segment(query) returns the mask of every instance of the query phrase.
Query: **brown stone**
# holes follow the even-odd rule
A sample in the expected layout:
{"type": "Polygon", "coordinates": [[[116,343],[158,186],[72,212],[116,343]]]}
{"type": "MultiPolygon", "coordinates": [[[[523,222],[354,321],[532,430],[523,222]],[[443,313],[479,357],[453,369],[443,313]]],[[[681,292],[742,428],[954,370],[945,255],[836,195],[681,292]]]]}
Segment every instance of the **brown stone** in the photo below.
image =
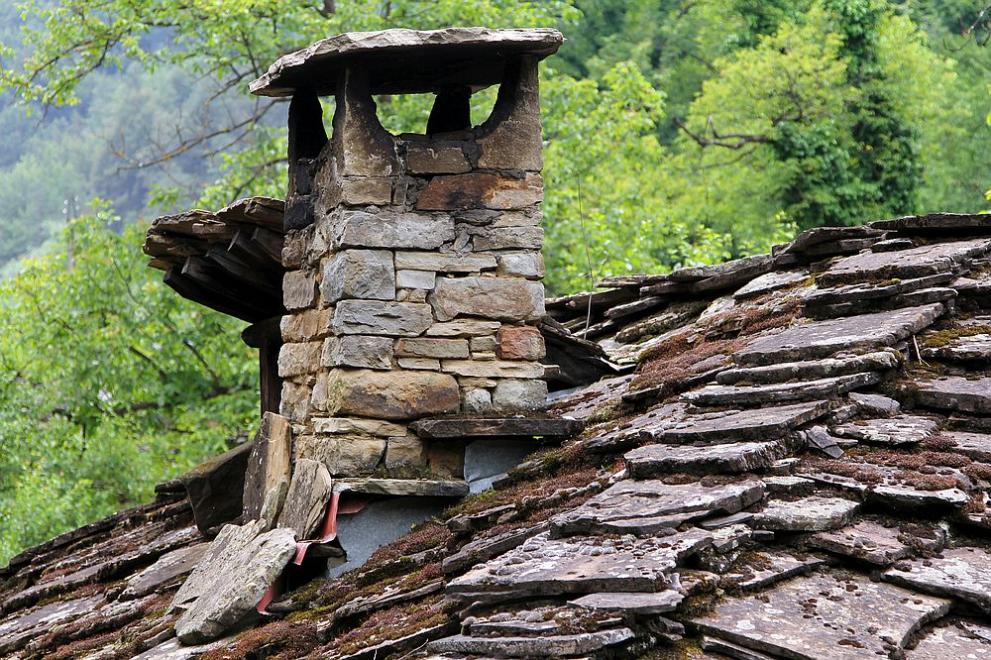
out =
{"type": "Polygon", "coordinates": [[[277,517],[289,487],[291,472],[291,427],[288,419],[272,412],[265,412],[259,430],[253,442],[246,472],[243,500],[243,520],[265,519],[269,523],[273,522],[277,517]]]}
{"type": "Polygon", "coordinates": [[[407,171],[413,174],[456,174],[470,171],[471,167],[459,143],[446,143],[434,141],[424,142],[411,141],[406,143],[406,157],[407,171]]]}
{"type": "Polygon", "coordinates": [[[292,529],[297,539],[309,539],[316,530],[323,518],[332,493],[333,483],[329,472],[323,464],[312,459],[300,458],[295,461],[292,478],[284,507],[278,521],[278,527],[292,529]]]}
{"type": "Polygon", "coordinates": [[[388,372],[336,369],[329,376],[327,411],[332,414],[362,416],[392,420],[412,419],[418,417],[456,412],[461,404],[457,381],[451,375],[423,371],[388,372]]]}
{"type": "Polygon", "coordinates": [[[287,271],[283,277],[283,303],[287,310],[295,310],[310,307],[316,302],[316,280],[313,273],[303,270],[287,271]]]}
{"type": "Polygon", "coordinates": [[[300,422],[304,420],[309,409],[312,392],[310,386],[304,383],[296,383],[286,379],[282,384],[280,403],[280,413],[294,422],[300,422]]]}
{"type": "Polygon", "coordinates": [[[465,358],[469,357],[468,341],[464,339],[421,338],[398,339],[395,349],[396,355],[404,357],[452,358],[465,358]]]}
{"type": "Polygon", "coordinates": [[[317,371],[320,363],[320,354],[322,342],[316,340],[315,342],[283,344],[280,350],[278,362],[278,375],[283,378],[297,376],[317,371]]]}
{"type": "Polygon", "coordinates": [[[390,470],[414,469],[424,467],[427,462],[425,448],[422,441],[416,437],[396,437],[388,439],[385,455],[385,469],[390,470]]]}
{"type": "Polygon", "coordinates": [[[498,210],[521,209],[539,202],[543,199],[542,181],[540,175],[528,172],[523,179],[483,172],[465,174],[435,176],[420,194],[416,204],[417,210],[453,210],[482,207],[498,210]]]}
{"type": "Polygon", "coordinates": [[[385,205],[391,203],[392,195],[392,179],[388,177],[367,177],[363,176],[352,178],[348,177],[341,179],[341,201],[346,204],[353,205],[385,205]]]}
{"type": "Polygon", "coordinates": [[[354,434],[347,434],[336,436],[302,436],[296,439],[293,450],[295,460],[310,459],[320,462],[333,477],[350,476],[370,473],[380,466],[387,443],[385,438],[354,434]]]}
{"type": "Polygon", "coordinates": [[[498,333],[498,355],[501,359],[512,360],[539,360],[545,356],[545,349],[543,337],[538,329],[532,326],[503,326],[498,333]]]}
{"type": "Polygon", "coordinates": [[[325,308],[323,309],[312,309],[289,315],[283,316],[280,326],[283,342],[305,342],[326,337],[330,332],[330,324],[333,313],[333,308],[325,308]]]}
{"type": "Polygon", "coordinates": [[[392,368],[393,342],[392,338],[370,335],[345,335],[329,338],[324,342],[321,360],[322,366],[339,367],[345,366],[349,367],[388,370],[392,368]]]}
{"type": "Polygon", "coordinates": [[[476,316],[498,320],[519,321],[541,320],[545,315],[543,287],[540,283],[514,278],[466,277],[462,278],[442,278],[438,280],[434,291],[428,298],[439,321],[448,321],[461,315],[476,316]]]}
{"type": "Polygon", "coordinates": [[[543,377],[544,367],[540,363],[519,361],[485,360],[473,359],[475,360],[443,360],[442,365],[443,371],[460,376],[479,378],[515,378],[530,379],[543,377]]]}

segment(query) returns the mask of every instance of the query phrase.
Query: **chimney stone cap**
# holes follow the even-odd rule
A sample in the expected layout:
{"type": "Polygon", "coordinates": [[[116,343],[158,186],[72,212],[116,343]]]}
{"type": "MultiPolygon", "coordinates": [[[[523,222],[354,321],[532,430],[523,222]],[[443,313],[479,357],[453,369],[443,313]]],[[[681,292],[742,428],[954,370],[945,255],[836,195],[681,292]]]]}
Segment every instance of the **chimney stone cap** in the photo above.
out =
{"type": "Polygon", "coordinates": [[[370,77],[371,92],[375,94],[392,94],[434,92],[451,85],[467,85],[476,90],[501,82],[506,58],[518,55],[527,55],[541,59],[556,52],[564,40],[560,32],[552,28],[494,29],[475,27],[461,27],[425,31],[405,29],[345,33],[319,41],[301,50],[282,56],[271,65],[266,73],[250,84],[250,92],[262,96],[291,96],[297,89],[308,88],[320,95],[335,94],[338,79],[347,65],[359,62],[370,77]]]}

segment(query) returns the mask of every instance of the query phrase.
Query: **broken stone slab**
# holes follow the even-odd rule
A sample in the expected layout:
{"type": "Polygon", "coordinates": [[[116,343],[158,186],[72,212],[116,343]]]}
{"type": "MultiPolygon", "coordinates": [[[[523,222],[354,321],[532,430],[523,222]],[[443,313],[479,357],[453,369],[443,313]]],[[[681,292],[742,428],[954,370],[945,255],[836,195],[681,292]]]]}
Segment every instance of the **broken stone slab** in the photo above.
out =
{"type": "Polygon", "coordinates": [[[755,528],[777,531],[822,531],[840,528],[847,524],[860,506],[858,502],[836,497],[812,496],[792,501],[778,500],[770,500],[762,511],[755,514],[750,524],[755,528]]]}
{"type": "Polygon", "coordinates": [[[416,336],[421,334],[433,324],[433,318],[430,306],[424,303],[365,300],[343,300],[336,306],[331,325],[335,334],[403,336],[416,336]]]}
{"type": "Polygon", "coordinates": [[[767,468],[776,460],[788,455],[787,445],[778,441],[765,442],[746,442],[704,446],[655,444],[644,446],[626,453],[624,457],[629,475],[635,479],[645,479],[673,472],[684,472],[700,474],[747,472],[767,468]]]}
{"type": "Polygon", "coordinates": [[[458,418],[421,419],[412,424],[411,428],[419,437],[427,439],[451,439],[505,437],[523,437],[527,438],[542,437],[559,439],[576,436],[583,429],[584,423],[580,420],[565,418],[541,417],[468,418],[467,418],[458,418]]]}
{"type": "Polygon", "coordinates": [[[781,383],[796,379],[805,381],[868,372],[878,372],[899,368],[901,361],[896,351],[879,351],[861,355],[792,362],[756,367],[727,369],[716,375],[717,384],[728,385],[743,381],[762,384],[781,383]]]}
{"type": "Polygon", "coordinates": [[[439,497],[447,497],[460,498],[468,495],[468,484],[462,480],[410,479],[364,478],[337,479],[334,484],[334,491],[339,493],[350,492],[372,495],[439,497]]]}
{"type": "Polygon", "coordinates": [[[887,484],[868,488],[865,494],[866,502],[907,510],[922,508],[959,509],[969,502],[970,496],[959,488],[951,488],[936,490],[925,490],[906,484],[887,484]]]}
{"type": "Polygon", "coordinates": [[[959,547],[944,550],[936,557],[899,562],[882,574],[882,579],[917,590],[940,596],[948,596],[966,601],[981,609],[986,614],[991,613],[991,557],[985,549],[972,547],[959,547]]]}
{"type": "Polygon", "coordinates": [[[370,473],[381,466],[387,447],[387,439],[363,434],[318,436],[304,435],[297,437],[293,446],[294,460],[310,459],[322,463],[331,476],[351,476],[370,473]]]}
{"type": "Polygon", "coordinates": [[[991,377],[980,377],[971,379],[961,376],[947,376],[934,379],[918,381],[906,386],[906,390],[912,393],[918,405],[941,410],[981,414],[991,414],[991,377]]]}
{"type": "Polygon", "coordinates": [[[984,239],[971,240],[931,244],[894,252],[866,252],[842,259],[816,278],[820,285],[840,284],[858,281],[873,280],[878,281],[894,278],[907,279],[940,273],[957,271],[970,260],[985,255],[991,247],[991,241],[984,239]]]}
{"type": "Polygon", "coordinates": [[[647,593],[593,593],[568,601],[569,605],[591,610],[617,611],[628,615],[643,616],[663,614],[669,612],[675,611],[684,598],[683,594],[675,590],[647,593]]]}
{"type": "Polygon", "coordinates": [[[741,366],[759,366],[777,363],[828,357],[840,351],[869,351],[891,346],[930,325],[945,312],[945,308],[940,302],[921,306],[808,323],[791,327],[779,332],[760,336],[745,347],[734,354],[734,360],[741,366]]]}
{"type": "Polygon", "coordinates": [[[48,633],[48,629],[77,619],[88,614],[105,603],[104,594],[98,594],[79,598],[54,601],[40,606],[20,616],[10,618],[0,623],[0,653],[9,654],[27,644],[29,640],[38,634],[40,627],[48,633]]]}
{"type": "Polygon", "coordinates": [[[614,614],[609,614],[593,619],[567,606],[541,605],[532,609],[497,612],[488,616],[472,617],[465,621],[465,633],[475,637],[519,636],[534,637],[577,632],[576,627],[585,633],[610,628],[622,623],[622,619],[614,614]]]}
{"type": "Polygon", "coordinates": [[[860,441],[895,447],[899,446],[914,445],[934,436],[938,433],[938,424],[934,421],[925,417],[910,415],[900,415],[896,417],[864,420],[832,426],[830,431],[842,437],[852,438],[860,441]]]}
{"type": "Polygon", "coordinates": [[[916,306],[933,303],[945,303],[948,308],[952,309],[958,294],[955,289],[948,287],[930,287],[882,299],[866,299],[853,302],[805,307],[805,315],[810,318],[817,319],[824,319],[849,316],[916,306]]]}
{"type": "Polygon", "coordinates": [[[715,653],[715,656],[705,655],[699,660],[721,660],[728,657],[737,660],[775,660],[770,656],[744,647],[722,639],[706,636],[701,636],[700,645],[703,651],[708,652],[715,653]]]}
{"type": "Polygon", "coordinates": [[[672,427],[660,429],[654,436],[657,441],[673,443],[689,443],[694,442],[715,444],[726,441],[758,440],[762,441],[782,437],[791,430],[821,417],[829,411],[830,405],[828,401],[810,402],[714,414],[709,416],[689,416],[672,427]]]}
{"type": "Polygon", "coordinates": [[[853,284],[821,288],[817,287],[805,293],[803,297],[807,307],[841,306],[848,305],[870,305],[920,290],[948,284],[958,276],[950,271],[922,277],[901,280],[897,279],[881,282],[861,282],[853,284]]]}
{"type": "Polygon", "coordinates": [[[757,594],[727,599],[717,604],[711,612],[694,619],[695,626],[702,632],[763,653],[800,660],[861,660],[866,657],[887,657],[890,651],[903,649],[916,631],[928,622],[944,615],[949,609],[950,601],[917,594],[889,584],[872,582],[865,576],[836,572],[818,573],[780,583],[757,594]]]}
{"type": "Polygon", "coordinates": [[[915,554],[915,547],[933,552],[939,552],[945,540],[945,533],[942,529],[919,526],[913,526],[905,531],[869,520],[861,520],[853,525],[840,529],[817,533],[807,540],[808,545],[839,555],[867,562],[879,566],[887,566],[915,554]]]}
{"type": "Polygon", "coordinates": [[[405,420],[430,415],[436,415],[456,412],[460,405],[460,392],[456,381],[452,375],[423,371],[387,371],[333,369],[328,379],[326,409],[329,414],[337,416],[365,416],[388,420],[405,420]]]}
{"type": "Polygon", "coordinates": [[[838,439],[831,435],[821,426],[813,426],[808,429],[796,432],[796,436],[804,441],[806,448],[815,449],[832,458],[839,458],[843,456],[844,452],[838,441],[838,439]]]}
{"type": "Polygon", "coordinates": [[[432,652],[446,654],[463,654],[472,656],[522,658],[583,656],[600,652],[608,648],[629,643],[636,639],[636,634],[627,627],[607,630],[566,635],[552,635],[537,637],[476,637],[457,635],[430,642],[427,647],[432,652]]]}
{"type": "Polygon", "coordinates": [[[937,658],[946,658],[974,660],[991,660],[991,628],[979,624],[969,623],[965,625],[953,624],[936,627],[927,631],[914,648],[906,651],[904,660],[929,660],[937,658]]]}
{"type": "Polygon", "coordinates": [[[233,565],[235,560],[242,552],[263,530],[266,524],[262,521],[252,521],[242,525],[225,525],[211,543],[192,572],[174,596],[168,611],[187,609],[206,593],[214,580],[233,565]]]}
{"type": "Polygon", "coordinates": [[[199,596],[179,618],[175,627],[177,637],[185,644],[200,644],[218,638],[255,611],[258,602],[280,574],[297,549],[292,529],[274,529],[254,537],[217,570],[201,576],[205,581],[199,596]]]}
{"type": "Polygon", "coordinates": [[[753,518],[753,513],[743,511],[724,516],[712,517],[701,520],[697,523],[699,527],[710,531],[733,527],[748,523],[753,518]]]}
{"type": "Polygon", "coordinates": [[[548,526],[545,522],[534,526],[529,525],[492,536],[476,538],[466,544],[455,553],[443,558],[441,567],[444,574],[448,575],[460,572],[474,565],[488,560],[504,553],[520,545],[529,538],[545,532],[548,526]]]}
{"type": "Polygon", "coordinates": [[[709,533],[698,529],[691,530],[664,537],[636,538],[632,536],[552,539],[545,533],[531,538],[516,548],[448,582],[445,593],[452,598],[497,600],[500,594],[526,597],[573,595],[603,592],[655,592],[668,590],[672,583],[671,573],[682,560],[708,545],[712,538],[709,533]]]}
{"type": "Polygon", "coordinates": [[[311,539],[324,518],[333,490],[333,481],[326,467],[318,461],[301,458],[296,460],[284,508],[278,520],[278,528],[287,528],[295,533],[297,539],[311,539]]]}
{"type": "Polygon", "coordinates": [[[543,287],[540,283],[518,278],[465,277],[439,279],[433,292],[427,298],[438,320],[444,322],[463,315],[508,321],[537,321],[545,316],[543,287]]]}
{"type": "Polygon", "coordinates": [[[161,557],[151,565],[126,579],[127,585],[120,595],[121,600],[137,598],[146,595],[192,571],[207,551],[210,543],[199,543],[171,551],[161,557]]]}
{"type": "Polygon", "coordinates": [[[821,558],[809,556],[802,557],[786,552],[767,553],[763,552],[756,552],[744,555],[720,580],[720,586],[725,589],[748,592],[762,590],[772,585],[799,575],[807,574],[827,563],[821,558]]]}
{"type": "Polygon", "coordinates": [[[644,535],[668,531],[686,522],[718,514],[731,514],[753,505],[764,498],[764,487],[761,481],[752,479],[722,485],[706,486],[701,483],[669,484],[657,480],[639,481],[623,480],[570,511],[561,513],[551,518],[551,532],[556,536],[587,533],[628,533],[644,535]]]}
{"type": "Polygon", "coordinates": [[[683,399],[693,404],[701,406],[720,406],[761,405],[821,399],[840,395],[856,389],[873,385],[881,381],[881,375],[875,372],[868,372],[800,382],[779,383],[763,385],[709,385],[682,395],[683,399]]]}
{"type": "Polygon", "coordinates": [[[900,413],[900,403],[894,399],[889,397],[874,393],[851,392],[848,397],[857,407],[860,412],[868,415],[889,417],[900,413]]]}
{"type": "Polygon", "coordinates": [[[981,433],[959,432],[943,432],[941,436],[952,441],[954,444],[952,451],[962,454],[974,460],[984,462],[991,462],[991,435],[981,433]]]}
{"type": "Polygon", "coordinates": [[[927,346],[923,343],[922,355],[924,358],[952,362],[975,363],[986,363],[991,361],[991,332],[957,337],[948,340],[943,346],[927,346]]]}
{"type": "Polygon", "coordinates": [[[288,490],[291,474],[291,427],[288,419],[271,411],[266,411],[263,415],[259,430],[253,442],[248,460],[243,493],[242,520],[254,520],[263,519],[270,523],[277,518],[288,490]]]}
{"type": "Polygon", "coordinates": [[[216,457],[209,459],[184,475],[180,479],[187,493],[197,527],[202,533],[237,518],[241,515],[243,508],[243,494],[247,467],[252,444],[245,442],[216,457]]]}
{"type": "Polygon", "coordinates": [[[796,270],[794,271],[772,271],[759,276],[751,280],[732,295],[737,300],[744,300],[754,298],[775,291],[797,285],[809,279],[809,272],[805,270],[796,270]]]}
{"type": "Polygon", "coordinates": [[[132,660],[189,660],[206,654],[212,651],[223,647],[231,642],[230,638],[217,640],[206,644],[192,645],[182,644],[176,637],[172,637],[133,657],[132,660]]]}
{"type": "MultiPolygon", "coordinates": [[[[770,267],[770,257],[766,255],[757,255],[729,261],[714,265],[681,268],[673,271],[667,275],[667,279],[673,282],[695,283],[715,277],[751,272],[755,269],[759,271],[770,267]]],[[[758,272],[746,278],[755,277],[762,273],[758,272]]]]}
{"type": "Polygon", "coordinates": [[[834,245],[843,241],[869,239],[876,240],[883,236],[884,232],[880,230],[865,226],[852,226],[848,227],[818,227],[809,229],[800,233],[788,244],[776,246],[772,249],[772,254],[781,261],[780,257],[787,255],[804,254],[819,246],[826,245],[834,245]]]}

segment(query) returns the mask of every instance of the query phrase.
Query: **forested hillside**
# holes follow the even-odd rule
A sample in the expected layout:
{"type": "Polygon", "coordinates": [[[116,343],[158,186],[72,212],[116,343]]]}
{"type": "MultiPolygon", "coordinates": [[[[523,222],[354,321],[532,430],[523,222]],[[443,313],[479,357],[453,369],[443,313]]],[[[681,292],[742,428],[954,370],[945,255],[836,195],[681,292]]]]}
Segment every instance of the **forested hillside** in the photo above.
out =
{"type": "MultiPolygon", "coordinates": [[[[554,26],[569,40],[542,70],[546,200],[544,205],[549,294],[584,289],[603,276],[709,263],[764,250],[808,226],[848,224],[930,210],[974,211],[984,208],[991,181],[991,131],[987,122],[991,65],[987,12],[980,2],[925,0],[476,0],[323,0],[193,0],[135,3],[124,0],[27,0],[0,7],[0,268],[9,275],[0,286],[0,563],[19,548],[149,496],[151,487],[217,450],[255,417],[255,358],[238,340],[239,324],[182,300],[162,285],[139,253],[144,224],[150,216],[196,206],[219,207],[239,196],[285,192],[285,101],[248,96],[246,85],[280,54],[336,33],[392,27],[435,28],[451,25],[554,26]]],[[[378,110],[389,130],[422,130],[430,98],[381,97],[378,110]]],[[[477,96],[472,118],[481,122],[495,95],[490,89],[477,96]]],[[[333,102],[324,104],[329,125],[333,102]]]]}

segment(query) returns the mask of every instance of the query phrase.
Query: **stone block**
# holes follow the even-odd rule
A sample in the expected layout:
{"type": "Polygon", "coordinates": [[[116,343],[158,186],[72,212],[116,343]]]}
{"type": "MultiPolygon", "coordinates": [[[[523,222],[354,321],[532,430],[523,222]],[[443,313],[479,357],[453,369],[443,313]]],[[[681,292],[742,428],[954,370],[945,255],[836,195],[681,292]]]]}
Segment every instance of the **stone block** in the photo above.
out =
{"type": "Polygon", "coordinates": [[[295,463],[285,506],[278,520],[278,527],[294,530],[297,540],[311,539],[324,517],[327,505],[331,498],[333,485],[330,474],[323,464],[312,459],[300,458],[295,463]]]}
{"type": "Polygon", "coordinates": [[[310,396],[309,409],[312,412],[320,412],[325,411],[325,407],[327,398],[327,394],[328,372],[322,371],[316,375],[310,396]]]}
{"type": "Polygon", "coordinates": [[[453,218],[445,214],[398,213],[388,212],[371,213],[363,211],[344,211],[335,220],[333,227],[333,244],[336,249],[351,247],[364,248],[406,248],[432,250],[439,248],[445,243],[453,241],[455,237],[453,218]]]}
{"type": "Polygon", "coordinates": [[[545,356],[545,347],[543,338],[539,330],[532,326],[503,326],[497,335],[498,347],[498,356],[503,359],[512,360],[539,360],[545,356]]]}
{"type": "Polygon", "coordinates": [[[542,247],[544,239],[544,230],[538,226],[525,227],[484,228],[473,231],[474,235],[473,243],[474,249],[480,251],[510,249],[523,249],[538,250],[542,247]]]}
{"type": "Polygon", "coordinates": [[[473,208],[487,208],[497,210],[507,210],[520,209],[536,204],[543,199],[542,179],[539,174],[527,173],[521,178],[485,172],[474,172],[463,174],[435,176],[420,194],[415,206],[419,210],[453,210],[473,208]]]}
{"type": "Polygon", "coordinates": [[[479,337],[472,337],[470,340],[470,348],[473,353],[495,353],[498,347],[497,337],[493,336],[481,336],[479,337]]]}
{"type": "Polygon", "coordinates": [[[514,278],[498,278],[466,277],[462,278],[442,278],[438,280],[435,290],[428,298],[439,321],[448,321],[460,315],[479,316],[491,319],[517,321],[540,320],[545,316],[543,287],[540,283],[514,278]]]}
{"type": "Polygon", "coordinates": [[[469,357],[469,348],[468,341],[464,339],[426,338],[416,338],[414,339],[401,339],[396,342],[395,351],[397,356],[408,357],[447,358],[455,359],[469,357]]]}
{"type": "Polygon", "coordinates": [[[543,256],[540,252],[530,251],[522,251],[518,252],[505,252],[497,255],[497,273],[501,275],[514,276],[528,278],[543,278],[546,272],[543,256]]]}
{"type": "Polygon", "coordinates": [[[463,390],[463,398],[462,403],[463,411],[467,413],[484,413],[492,410],[492,394],[489,390],[481,388],[473,388],[463,390]]]}
{"type": "Polygon", "coordinates": [[[391,300],[395,299],[396,279],[392,253],[387,250],[344,250],[334,254],[328,261],[324,269],[324,274],[320,289],[324,303],[333,303],[345,298],[391,300]]]}
{"type": "Polygon", "coordinates": [[[303,264],[307,249],[312,240],[312,228],[301,230],[291,230],[286,232],[284,239],[281,257],[283,267],[287,269],[299,269],[303,264]]]}
{"type": "Polygon", "coordinates": [[[246,472],[242,503],[243,521],[263,519],[269,522],[276,520],[289,487],[291,472],[291,432],[289,420],[285,417],[272,412],[265,412],[259,430],[253,441],[246,472]]]}
{"type": "Polygon", "coordinates": [[[403,269],[396,272],[396,285],[401,288],[421,289],[425,289],[429,290],[434,288],[436,273],[432,271],[411,270],[403,269]]]}
{"type": "Polygon", "coordinates": [[[547,382],[537,379],[526,380],[510,379],[502,379],[497,384],[492,395],[492,404],[495,409],[501,411],[530,411],[541,410],[546,407],[547,393],[547,382]]]}
{"type": "Polygon", "coordinates": [[[330,434],[364,434],[381,437],[390,437],[403,436],[407,433],[405,425],[378,420],[347,417],[334,417],[332,418],[313,418],[313,426],[315,433],[330,434]]]}
{"type": "Polygon", "coordinates": [[[462,447],[442,442],[426,442],[427,465],[431,473],[442,478],[462,479],[464,475],[464,451],[462,447]]]}
{"type": "Polygon", "coordinates": [[[344,416],[351,415],[391,420],[400,420],[456,412],[461,404],[457,381],[451,375],[425,371],[395,371],[385,372],[366,370],[352,370],[336,369],[329,376],[327,409],[331,414],[344,416]]]}
{"type": "Polygon", "coordinates": [[[388,177],[360,177],[352,178],[348,177],[341,180],[341,201],[346,204],[353,205],[387,205],[391,203],[392,197],[392,179],[388,177]]]}
{"type": "Polygon", "coordinates": [[[417,270],[450,273],[474,273],[497,268],[497,262],[493,255],[417,252],[398,251],[395,256],[396,268],[404,270],[417,270]]]}
{"type": "Polygon", "coordinates": [[[393,336],[416,336],[422,334],[434,323],[430,305],[422,303],[394,302],[363,300],[343,300],[337,306],[332,323],[332,330],[338,334],[373,334],[393,336]]]}
{"type": "Polygon", "coordinates": [[[504,211],[489,225],[494,228],[505,227],[522,227],[539,225],[542,219],[542,215],[539,209],[527,209],[519,211],[504,211]]]}
{"type": "Polygon", "coordinates": [[[456,174],[470,171],[471,167],[459,143],[442,143],[432,142],[428,143],[414,142],[407,142],[406,161],[407,171],[413,174],[456,174]]]}
{"type": "Polygon", "coordinates": [[[296,439],[293,449],[295,462],[305,459],[317,461],[324,465],[329,473],[334,476],[344,475],[349,476],[372,473],[380,464],[386,448],[386,439],[377,437],[357,435],[347,435],[343,436],[302,436],[296,439]]]}
{"type": "Polygon", "coordinates": [[[440,371],[441,367],[440,361],[435,358],[399,358],[397,362],[400,368],[405,369],[423,370],[440,371]]]}
{"type": "Polygon", "coordinates": [[[460,376],[483,378],[541,378],[543,374],[543,366],[539,363],[515,361],[489,360],[485,361],[473,360],[443,360],[442,365],[443,371],[460,376]]]}
{"type": "Polygon", "coordinates": [[[486,321],[471,319],[460,319],[447,322],[434,324],[426,331],[426,336],[449,337],[473,337],[483,335],[490,335],[498,331],[502,324],[497,321],[486,321]]]}
{"type": "Polygon", "coordinates": [[[333,313],[332,308],[306,310],[298,313],[286,315],[282,317],[280,324],[281,335],[284,342],[305,342],[326,337],[330,332],[330,324],[333,313]]]}
{"type": "Polygon", "coordinates": [[[282,378],[293,377],[318,371],[322,341],[283,344],[280,350],[278,361],[278,375],[282,378]]]}
{"type": "Polygon", "coordinates": [[[293,422],[301,422],[305,419],[310,406],[311,389],[308,385],[294,382],[286,379],[282,384],[280,403],[280,414],[288,418],[293,422]]]}
{"type": "Polygon", "coordinates": [[[283,303],[288,311],[307,308],[313,306],[316,300],[317,289],[315,275],[311,272],[303,270],[287,271],[283,277],[283,303]]]}
{"type": "Polygon", "coordinates": [[[395,470],[425,468],[427,463],[427,456],[423,441],[413,435],[409,437],[393,437],[388,440],[385,455],[385,469],[391,471],[395,470]]]}
{"type": "Polygon", "coordinates": [[[331,337],[324,341],[321,359],[321,365],[329,367],[349,367],[387,370],[392,368],[393,342],[392,338],[367,335],[346,335],[335,337],[331,337]]]}

